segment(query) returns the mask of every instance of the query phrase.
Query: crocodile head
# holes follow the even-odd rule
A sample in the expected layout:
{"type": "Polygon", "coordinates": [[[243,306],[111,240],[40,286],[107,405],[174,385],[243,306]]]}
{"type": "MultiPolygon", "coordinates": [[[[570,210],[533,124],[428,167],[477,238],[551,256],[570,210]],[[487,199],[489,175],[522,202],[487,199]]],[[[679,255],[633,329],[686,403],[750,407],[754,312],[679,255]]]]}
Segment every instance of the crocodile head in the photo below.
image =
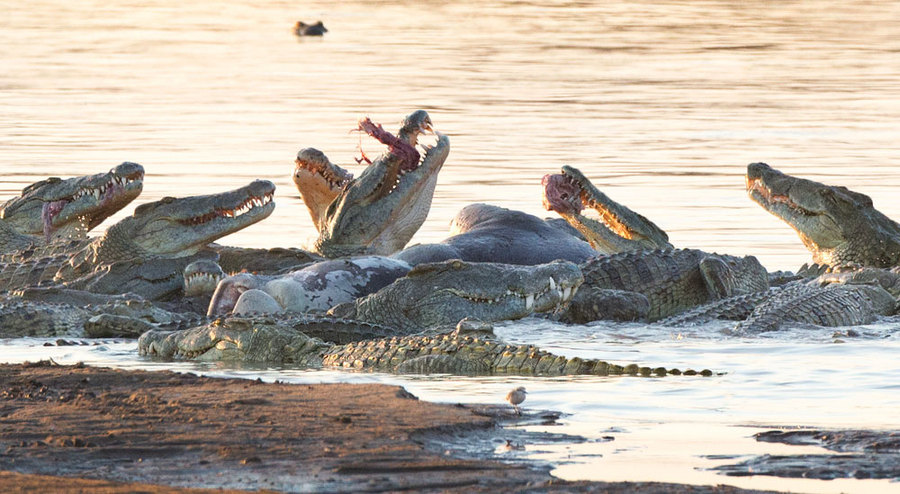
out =
{"type": "Polygon", "coordinates": [[[549,174],[543,177],[543,204],[546,209],[555,211],[584,236],[595,250],[605,253],[613,253],[637,250],[648,250],[671,247],[666,232],[645,217],[612,200],[593,185],[578,169],[564,165],[560,174],[549,174]],[[591,217],[584,213],[586,209],[590,210],[591,217]]]}
{"type": "Polygon", "coordinates": [[[132,216],[125,218],[109,228],[105,234],[97,240],[99,258],[105,261],[125,259],[143,256],[153,256],[174,258],[192,255],[205,245],[221,237],[244,228],[269,216],[275,207],[273,199],[275,187],[270,181],[256,180],[248,185],[231,191],[215,194],[178,198],[166,197],[158,201],[137,206],[132,216]]]}
{"type": "MultiPolygon", "coordinates": [[[[553,310],[570,299],[583,280],[582,272],[576,264],[566,261],[559,261],[533,266],[467,262],[455,259],[443,262],[418,264],[404,277],[373,294],[356,301],[357,315],[379,312],[389,321],[391,314],[401,315],[407,327],[422,329],[441,326],[452,326],[468,316],[487,322],[523,318],[533,313],[553,310]]],[[[331,313],[339,317],[354,317],[353,313],[345,313],[353,304],[336,306],[331,313]]]]}
{"type": "Polygon", "coordinates": [[[209,324],[181,331],[149,331],[141,335],[138,342],[139,354],[165,358],[180,358],[212,361],[225,360],[253,362],[290,362],[302,365],[321,365],[321,354],[332,346],[316,338],[312,338],[287,326],[280,325],[275,318],[251,318],[230,317],[218,319],[209,324]]]}
{"type": "Polygon", "coordinates": [[[97,226],[105,219],[125,206],[141,193],[144,175],[144,167],[135,163],[125,162],[106,173],[63,179],[52,177],[32,184],[25,188],[19,196],[11,199],[0,205],[0,218],[20,233],[30,235],[41,235],[48,241],[80,235],[97,226]]]}
{"type": "Polygon", "coordinates": [[[331,162],[323,152],[313,148],[304,148],[298,152],[295,162],[295,168],[292,178],[309,212],[315,226],[320,231],[327,208],[353,178],[353,174],[331,162]]]}
{"type": "Polygon", "coordinates": [[[787,175],[763,163],[752,163],[747,167],[746,184],[749,197],[769,212],[786,222],[796,231],[816,263],[832,266],[852,264],[863,266],[888,267],[897,265],[900,260],[900,225],[876,210],[870,197],[839,186],[830,186],[817,182],[787,175]]]}
{"type": "Polygon", "coordinates": [[[431,122],[426,112],[418,110],[405,119],[397,138],[367,120],[361,122],[360,128],[389,146],[389,151],[377,159],[357,178],[350,182],[328,208],[316,246],[317,250],[328,257],[337,257],[358,254],[370,254],[389,255],[402,249],[423,223],[429,211],[438,174],[449,153],[449,138],[436,132],[437,141],[433,146],[422,146],[425,153],[421,154],[415,149],[419,135],[431,129],[431,122]]]}
{"type": "Polygon", "coordinates": [[[185,297],[193,297],[213,294],[219,282],[225,277],[225,273],[217,262],[209,259],[202,259],[189,263],[183,271],[184,287],[183,291],[185,297]]]}

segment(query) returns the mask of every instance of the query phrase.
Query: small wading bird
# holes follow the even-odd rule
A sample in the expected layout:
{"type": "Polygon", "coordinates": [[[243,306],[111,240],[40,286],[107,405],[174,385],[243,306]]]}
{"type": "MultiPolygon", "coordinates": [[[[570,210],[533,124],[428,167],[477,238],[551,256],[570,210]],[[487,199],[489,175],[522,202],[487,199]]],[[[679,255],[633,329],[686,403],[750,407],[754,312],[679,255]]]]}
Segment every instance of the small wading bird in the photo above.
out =
{"type": "Polygon", "coordinates": [[[521,415],[518,405],[525,401],[527,392],[524,387],[520,386],[512,390],[507,394],[506,399],[515,409],[517,415],[521,415]]]}

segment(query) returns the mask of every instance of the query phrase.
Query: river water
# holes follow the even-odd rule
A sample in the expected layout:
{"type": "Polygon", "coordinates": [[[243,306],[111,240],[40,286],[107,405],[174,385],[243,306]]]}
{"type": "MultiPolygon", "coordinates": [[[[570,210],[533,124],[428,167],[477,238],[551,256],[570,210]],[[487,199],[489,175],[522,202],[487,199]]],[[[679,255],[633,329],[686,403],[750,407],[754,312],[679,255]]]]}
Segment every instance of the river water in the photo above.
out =
{"type": "MultiPolygon", "coordinates": [[[[263,177],[277,183],[276,212],[265,221],[225,239],[225,243],[252,246],[305,246],[314,236],[312,224],[289,179],[296,150],[313,145],[352,170],[360,138],[349,132],[365,114],[391,128],[413,109],[428,109],[437,129],[450,137],[452,150],[440,177],[431,214],[413,242],[437,241],[445,236],[450,218],[467,203],[488,202],[541,215],[539,178],[565,164],[578,167],[607,194],[657,222],[677,246],[758,257],[770,270],[795,268],[810,258],[791,229],[747,199],[742,178],[747,163],[762,160],[783,171],[869,193],[882,213],[900,219],[900,143],[900,2],[599,1],[595,2],[295,2],[57,1],[0,1],[0,200],[42,177],[97,173],[126,160],[141,163],[148,170],[140,203],[163,197],[217,192],[263,177]],[[323,20],[330,31],[321,39],[295,38],[290,27],[299,20],[323,20]]],[[[750,435],[773,426],[900,428],[896,322],[884,321],[837,345],[830,330],[797,330],[766,338],[744,339],[723,336],[717,326],[691,330],[628,325],[563,326],[528,321],[503,325],[498,331],[510,340],[535,342],[560,353],[658,365],[708,367],[728,374],[710,379],[580,378],[576,379],[409,377],[283,369],[248,369],[145,361],[135,356],[133,342],[87,347],[43,347],[40,340],[11,340],[0,347],[0,361],[52,358],[120,366],[200,370],[217,374],[303,381],[380,381],[402,384],[424,399],[443,401],[499,401],[514,384],[530,390],[527,406],[570,413],[554,431],[581,434],[593,440],[582,444],[528,446],[529,455],[557,463],[556,474],[566,478],[661,480],[828,492],[900,490],[888,481],[823,481],[725,477],[708,470],[731,456],[804,450],[754,442],[750,435]]],[[[361,144],[371,156],[381,149],[368,139],[361,144]]]]}

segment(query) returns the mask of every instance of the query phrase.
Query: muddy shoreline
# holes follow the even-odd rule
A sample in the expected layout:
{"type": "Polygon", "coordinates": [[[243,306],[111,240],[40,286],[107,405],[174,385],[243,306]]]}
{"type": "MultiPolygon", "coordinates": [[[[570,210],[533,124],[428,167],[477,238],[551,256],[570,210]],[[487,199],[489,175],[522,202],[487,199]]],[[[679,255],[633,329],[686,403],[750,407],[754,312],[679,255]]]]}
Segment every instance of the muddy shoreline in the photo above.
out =
{"type": "Polygon", "coordinates": [[[47,362],[0,366],[0,491],[38,492],[165,492],[202,489],[347,492],[404,490],[478,492],[496,491],[613,492],[756,492],[729,487],[649,483],[565,482],[551,476],[547,468],[503,463],[488,459],[461,459],[425,446],[429,437],[477,431],[480,435],[494,430],[508,412],[494,407],[448,405],[422,402],[400,387],[380,384],[327,384],[305,385],[204,377],[170,372],[129,371],[82,366],[61,366],[47,362]]]}

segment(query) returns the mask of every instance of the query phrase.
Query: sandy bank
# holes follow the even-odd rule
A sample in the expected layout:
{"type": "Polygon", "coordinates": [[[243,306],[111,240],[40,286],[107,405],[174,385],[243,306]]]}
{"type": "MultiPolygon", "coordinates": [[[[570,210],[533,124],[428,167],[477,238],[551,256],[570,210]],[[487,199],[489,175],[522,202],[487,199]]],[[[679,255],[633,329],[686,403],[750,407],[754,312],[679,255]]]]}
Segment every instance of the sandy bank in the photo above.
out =
{"type": "Polygon", "coordinates": [[[0,490],[46,492],[170,492],[172,487],[193,488],[311,491],[380,491],[391,490],[440,491],[668,492],[753,492],[725,486],[716,487],[625,483],[571,483],[552,478],[547,471],[488,460],[463,460],[426,450],[422,443],[431,433],[494,428],[498,419],[483,415],[486,409],[422,402],[400,387],[377,384],[336,384],[296,385],[233,379],[219,379],[167,372],[128,371],[78,366],[60,366],[45,364],[0,365],[0,490]]]}

